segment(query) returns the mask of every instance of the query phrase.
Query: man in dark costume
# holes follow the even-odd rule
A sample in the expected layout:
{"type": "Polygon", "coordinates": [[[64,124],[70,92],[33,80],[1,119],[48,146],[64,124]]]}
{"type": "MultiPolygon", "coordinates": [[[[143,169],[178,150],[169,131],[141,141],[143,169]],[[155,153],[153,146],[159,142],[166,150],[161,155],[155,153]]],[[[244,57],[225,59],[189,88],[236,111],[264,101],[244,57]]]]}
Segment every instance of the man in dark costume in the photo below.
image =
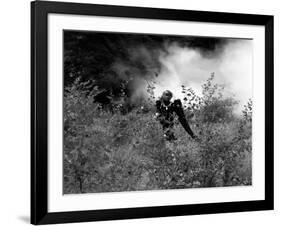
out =
{"type": "Polygon", "coordinates": [[[185,117],[181,101],[178,99],[171,103],[171,99],[173,95],[171,91],[167,90],[165,91],[164,91],[160,99],[156,101],[156,118],[161,124],[163,128],[164,133],[164,137],[169,141],[177,139],[174,134],[173,128],[174,126],[174,119],[177,114],[178,118],[178,119],[181,124],[186,131],[193,139],[196,138],[196,137],[192,131],[185,117]]]}

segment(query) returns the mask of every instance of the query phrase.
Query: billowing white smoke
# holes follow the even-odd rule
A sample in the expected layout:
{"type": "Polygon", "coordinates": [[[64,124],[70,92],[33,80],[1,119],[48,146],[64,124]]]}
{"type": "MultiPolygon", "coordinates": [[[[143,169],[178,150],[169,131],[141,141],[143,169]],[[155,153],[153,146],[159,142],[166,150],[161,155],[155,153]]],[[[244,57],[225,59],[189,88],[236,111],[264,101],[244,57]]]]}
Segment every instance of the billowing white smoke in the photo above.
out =
{"type": "Polygon", "coordinates": [[[156,97],[161,96],[162,92],[167,89],[173,92],[175,98],[182,98],[181,85],[185,85],[187,87],[192,87],[198,95],[201,95],[202,88],[201,87],[210,75],[211,73],[215,72],[215,77],[214,82],[225,86],[226,95],[233,95],[239,102],[236,112],[238,113],[252,96],[252,40],[231,40],[216,51],[216,50],[207,54],[197,49],[193,48],[181,47],[175,43],[166,47],[167,52],[160,54],[159,60],[161,63],[161,70],[159,75],[156,79],[156,86],[155,93],[156,97]]]}

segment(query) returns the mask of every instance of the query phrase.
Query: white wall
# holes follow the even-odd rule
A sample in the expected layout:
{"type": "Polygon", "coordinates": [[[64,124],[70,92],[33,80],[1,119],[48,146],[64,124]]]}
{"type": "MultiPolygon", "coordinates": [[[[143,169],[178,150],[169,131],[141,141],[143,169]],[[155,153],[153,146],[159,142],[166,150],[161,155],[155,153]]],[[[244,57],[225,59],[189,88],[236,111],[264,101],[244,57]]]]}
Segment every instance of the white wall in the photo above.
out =
{"type": "MultiPolygon", "coordinates": [[[[29,175],[30,137],[29,135],[30,115],[29,105],[30,89],[30,7],[29,0],[19,0],[7,1],[1,1],[0,26],[1,24],[0,43],[0,93],[1,103],[0,129],[1,133],[0,140],[1,151],[0,172],[0,225],[23,225],[29,223],[29,188],[30,179],[29,175]]],[[[281,61],[281,51],[279,39],[281,40],[280,24],[281,20],[281,8],[278,0],[251,1],[249,0],[234,0],[230,1],[222,0],[175,0],[171,1],[167,0],[151,0],[147,1],[139,0],[111,0],[91,0],[77,1],[78,2],[87,2],[105,4],[112,4],[153,7],[186,9],[212,11],[222,11],[243,13],[270,14],[275,16],[275,116],[275,163],[275,211],[252,212],[194,216],[144,219],[120,221],[102,222],[95,223],[97,225],[109,226],[112,225],[159,225],[163,226],[168,225],[194,225],[198,226],[203,225],[230,226],[235,225],[280,225],[281,215],[280,217],[281,203],[280,194],[281,184],[279,178],[279,172],[281,168],[277,163],[281,156],[280,152],[281,144],[279,137],[281,132],[280,124],[281,102],[279,98],[281,93],[281,78],[277,76],[280,72],[280,66],[276,63],[281,61]]],[[[93,223],[86,223],[83,225],[89,225],[93,223]]]]}

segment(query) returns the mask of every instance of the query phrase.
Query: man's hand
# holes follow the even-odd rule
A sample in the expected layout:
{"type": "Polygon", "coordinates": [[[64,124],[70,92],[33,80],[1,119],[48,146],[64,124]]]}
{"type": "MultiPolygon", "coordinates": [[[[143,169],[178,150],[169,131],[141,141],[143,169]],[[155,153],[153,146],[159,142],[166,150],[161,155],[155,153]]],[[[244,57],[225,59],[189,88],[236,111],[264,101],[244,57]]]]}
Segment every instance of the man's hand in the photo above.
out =
{"type": "Polygon", "coordinates": [[[156,114],[155,112],[154,119],[158,120],[160,117],[160,113],[157,112],[156,114]]]}

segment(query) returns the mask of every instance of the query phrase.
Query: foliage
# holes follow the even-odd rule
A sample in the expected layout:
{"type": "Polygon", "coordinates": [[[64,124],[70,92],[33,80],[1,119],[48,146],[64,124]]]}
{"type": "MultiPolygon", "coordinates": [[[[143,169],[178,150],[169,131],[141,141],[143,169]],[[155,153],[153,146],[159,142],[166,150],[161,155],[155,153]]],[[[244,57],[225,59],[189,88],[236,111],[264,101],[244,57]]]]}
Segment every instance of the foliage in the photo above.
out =
{"type": "MultiPolygon", "coordinates": [[[[198,138],[193,141],[179,124],[175,125],[175,133],[178,139],[174,142],[167,142],[163,137],[161,125],[154,119],[153,108],[144,108],[143,103],[126,110],[126,95],[112,101],[109,108],[105,108],[95,101],[95,97],[104,90],[96,85],[94,81],[83,82],[79,78],[65,88],[64,97],[64,193],[110,192],[140,190],[167,189],[221,186],[251,185],[251,155],[252,103],[250,99],[242,112],[242,117],[232,114],[236,103],[233,98],[223,98],[223,87],[214,83],[214,73],[202,87],[203,92],[201,96],[196,95],[192,89],[182,86],[182,91],[185,95],[183,102],[186,115],[189,115],[191,126],[198,138]],[[89,85],[94,88],[89,91],[89,85]]],[[[155,102],[153,83],[148,83],[148,94],[151,99],[147,106],[151,106],[155,102]]]]}

